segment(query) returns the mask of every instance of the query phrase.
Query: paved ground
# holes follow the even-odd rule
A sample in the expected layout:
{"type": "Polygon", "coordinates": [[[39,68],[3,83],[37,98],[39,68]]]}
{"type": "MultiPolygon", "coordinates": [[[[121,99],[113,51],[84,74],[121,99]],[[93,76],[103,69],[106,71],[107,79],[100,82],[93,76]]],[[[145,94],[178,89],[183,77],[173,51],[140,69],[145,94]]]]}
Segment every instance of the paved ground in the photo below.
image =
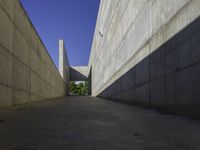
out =
{"type": "Polygon", "coordinates": [[[29,106],[23,106],[6,109],[0,111],[0,150],[200,150],[200,121],[172,115],[161,114],[155,111],[139,107],[126,105],[98,98],[86,97],[67,97],[67,98],[39,103],[29,106]]]}

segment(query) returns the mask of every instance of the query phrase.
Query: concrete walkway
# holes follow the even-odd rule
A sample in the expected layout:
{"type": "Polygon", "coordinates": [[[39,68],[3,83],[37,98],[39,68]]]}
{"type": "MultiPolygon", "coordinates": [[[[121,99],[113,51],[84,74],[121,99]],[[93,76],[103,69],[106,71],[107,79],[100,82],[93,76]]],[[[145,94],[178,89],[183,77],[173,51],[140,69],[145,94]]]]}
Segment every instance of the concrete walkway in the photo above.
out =
{"type": "Polygon", "coordinates": [[[23,106],[6,109],[0,111],[0,150],[200,150],[200,121],[178,116],[162,114],[155,111],[134,106],[131,106],[98,98],[86,97],[68,97],[62,99],[37,103],[30,106],[23,106]]]}

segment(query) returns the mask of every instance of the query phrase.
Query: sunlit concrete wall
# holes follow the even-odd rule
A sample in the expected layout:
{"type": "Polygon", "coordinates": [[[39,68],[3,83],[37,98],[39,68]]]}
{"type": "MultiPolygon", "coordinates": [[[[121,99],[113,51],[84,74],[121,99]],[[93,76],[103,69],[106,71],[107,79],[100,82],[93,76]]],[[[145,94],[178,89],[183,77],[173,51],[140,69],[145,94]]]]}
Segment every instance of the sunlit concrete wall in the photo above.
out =
{"type": "Polygon", "coordinates": [[[26,103],[29,103],[46,99],[49,99],[57,97],[64,96],[66,92],[66,87],[64,82],[56,68],[53,62],[40,38],[33,26],[22,6],[18,0],[0,0],[0,106],[9,106],[26,103]]]}
{"type": "Polygon", "coordinates": [[[197,79],[198,71],[199,56],[198,49],[199,38],[198,36],[199,32],[200,0],[101,0],[95,33],[93,41],[92,49],[89,63],[89,67],[92,67],[92,96],[100,96],[111,99],[136,104],[141,104],[154,107],[161,108],[166,106],[175,110],[184,110],[191,113],[194,107],[194,111],[198,112],[199,100],[198,89],[200,84],[197,79]]]}

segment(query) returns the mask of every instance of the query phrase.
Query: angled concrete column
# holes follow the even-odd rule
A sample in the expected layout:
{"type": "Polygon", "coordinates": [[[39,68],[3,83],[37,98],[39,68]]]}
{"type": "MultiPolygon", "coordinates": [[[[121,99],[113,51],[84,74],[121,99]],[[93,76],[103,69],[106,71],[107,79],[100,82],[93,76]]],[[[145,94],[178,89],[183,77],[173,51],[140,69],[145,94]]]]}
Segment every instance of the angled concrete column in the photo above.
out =
{"type": "Polygon", "coordinates": [[[63,40],[59,40],[59,71],[61,76],[65,82],[67,86],[67,95],[69,92],[69,62],[68,62],[66,50],[65,45],[63,40]]]}
{"type": "Polygon", "coordinates": [[[92,93],[92,66],[89,68],[87,69],[89,69],[88,82],[88,95],[91,95],[92,93]]]}

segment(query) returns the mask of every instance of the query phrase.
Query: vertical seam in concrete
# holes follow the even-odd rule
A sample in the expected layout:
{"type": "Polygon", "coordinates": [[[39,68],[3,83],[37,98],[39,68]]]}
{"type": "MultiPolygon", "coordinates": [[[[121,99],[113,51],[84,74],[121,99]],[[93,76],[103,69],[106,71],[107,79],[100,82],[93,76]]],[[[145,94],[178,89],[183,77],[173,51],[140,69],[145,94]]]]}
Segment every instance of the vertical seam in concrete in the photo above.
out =
{"type": "MultiPolygon", "coordinates": [[[[121,1],[118,1],[114,11],[111,17],[111,21],[109,25],[108,30],[106,33],[107,34],[103,37],[107,37],[108,31],[109,31],[113,21],[113,18],[116,12],[118,7],[119,7],[119,2],[121,1]]],[[[98,45],[97,48],[98,49],[102,48],[102,45],[104,45],[104,41],[106,40],[102,41],[103,36],[102,39],[101,37],[98,45]]],[[[101,50],[98,54],[97,58],[99,58],[99,57],[102,52],[101,50]]],[[[93,65],[96,66],[96,64],[93,65]]],[[[111,4],[110,3],[110,5],[111,5],[111,4]]],[[[102,16],[101,15],[101,17],[102,17],[102,16]]],[[[100,28],[101,28],[101,27],[100,26],[100,28]]],[[[99,30],[99,29],[98,28],[98,30],[99,30]]],[[[97,34],[97,36],[98,36],[98,35],[97,34]]],[[[111,40],[110,39],[110,41],[111,41],[111,40]]],[[[110,43],[110,42],[109,41],[109,43],[110,43]]]]}
{"type": "MultiPolygon", "coordinates": [[[[60,92],[53,86],[51,85],[53,84],[51,84],[44,79],[45,78],[40,77],[40,75],[29,67],[28,65],[23,62],[12,53],[4,46],[0,43],[0,47],[1,46],[5,49],[6,49],[7,52],[11,55],[13,59],[12,60],[13,64],[12,62],[13,66],[12,64],[12,71],[14,68],[14,59],[15,59],[22,64],[27,68],[31,70],[31,72],[32,72],[41,78],[42,82],[43,81],[53,88],[58,92],[60,92]]],[[[5,85],[7,86],[17,90],[19,90],[27,93],[28,92],[21,89],[14,87],[10,85],[5,85]]],[[[13,39],[14,37],[14,31],[13,33],[13,39]]],[[[11,43],[14,44],[14,43],[15,42],[11,43]]],[[[4,85],[6,84],[1,84],[4,85]]]]}
{"type": "MultiPolygon", "coordinates": [[[[183,7],[186,7],[187,4],[191,2],[190,0],[189,2],[188,2],[184,5],[176,12],[172,18],[170,18],[168,22],[166,22],[167,25],[169,21],[170,22],[175,15],[176,17],[176,14],[180,13],[181,10],[185,8],[183,7]]],[[[98,89],[95,93],[95,95],[97,95],[101,93],[99,92],[103,90],[100,90],[107,86],[107,84],[106,83],[102,85],[100,89],[99,87],[99,91],[98,89]]],[[[132,22],[129,28],[126,33],[128,33],[128,32],[134,23],[135,22],[132,22]]],[[[149,41],[152,39],[150,38],[144,45],[149,41]]],[[[158,28],[158,31],[163,27],[162,25],[159,30],[158,28]]],[[[156,33],[152,35],[152,37],[157,33],[156,31],[156,33]]],[[[113,76],[117,74],[116,72],[114,75],[113,73],[113,76]]],[[[145,6],[140,9],[142,10],[145,6]]],[[[108,80],[108,81],[112,79],[113,77],[108,80]]],[[[124,64],[122,67],[125,66],[124,64]]],[[[156,1],[152,2],[155,3],[155,2],[156,1]]],[[[130,60],[132,58],[131,56],[130,60]]],[[[129,62],[129,60],[126,61],[129,62]]],[[[94,64],[95,66],[97,65],[95,64],[94,64]]],[[[120,70],[116,71],[119,72],[119,71],[120,70]]],[[[139,49],[141,49],[140,47],[139,49]]],[[[137,16],[136,17],[137,19],[137,16]]]]}
{"type": "MultiPolygon", "coordinates": [[[[14,80],[13,82],[14,72],[14,34],[15,32],[14,31],[15,27],[14,22],[10,16],[7,12],[8,17],[10,17],[10,19],[13,21],[11,21],[13,26],[12,41],[12,55],[11,53],[12,61],[12,76],[11,81],[12,79],[11,83],[13,85],[14,80]]],[[[11,91],[12,103],[11,105],[13,106],[14,104],[14,92],[12,87],[11,91]]],[[[15,19],[15,16],[13,11],[13,19],[15,19]]],[[[14,1],[13,7],[15,7],[15,3],[14,1]]]]}
{"type": "MultiPolygon", "coordinates": [[[[13,24],[13,39],[14,41],[14,28],[16,28],[20,33],[26,41],[30,47],[31,49],[32,47],[31,51],[32,49],[40,59],[41,58],[37,52],[34,48],[34,46],[33,48],[31,44],[30,46],[30,41],[27,40],[27,36],[26,38],[23,32],[22,32],[20,28],[16,25],[14,21],[3,7],[0,5],[0,6],[8,16],[8,17],[13,24]]],[[[13,52],[11,55],[13,55],[14,57],[15,58],[25,65],[25,66],[29,68],[30,67],[26,65],[28,64],[26,64],[20,60],[16,57],[14,56],[13,52]]],[[[47,66],[49,65],[45,65],[47,64],[41,59],[41,61],[50,71],[52,73],[51,69],[47,66]]],[[[44,47],[48,55],[48,52],[45,47],[44,45],[44,47]]],[[[42,78],[41,79],[42,79],[46,82],[47,81],[42,78]]],[[[15,20],[15,15],[13,16],[14,18],[15,20]]],[[[13,41],[13,46],[14,46],[14,42],[13,41]]],[[[51,84],[49,82],[46,83],[51,84]]],[[[56,68],[55,69],[58,71],[56,68]]],[[[32,71],[35,73],[33,70],[32,71]]],[[[53,86],[52,87],[55,89],[53,86]]]]}
{"type": "Polygon", "coordinates": [[[36,29],[28,15],[21,2],[19,1],[21,0],[17,0],[20,5],[21,6],[23,11],[24,11],[25,15],[25,16],[28,20],[30,22],[31,26],[39,39],[41,44],[43,45],[45,50],[47,53],[47,54],[54,66],[54,68],[59,74],[59,72],[52,58],[44,44],[36,29]]]}
{"type": "MultiPolygon", "coordinates": [[[[54,68],[58,73],[60,75],[58,70],[56,66],[53,61],[53,60],[50,55],[44,44],[41,39],[38,33],[37,32],[37,31],[33,25],[24,8],[23,7],[23,6],[19,0],[17,0],[17,1],[23,9],[24,13],[25,13],[25,17],[27,18],[30,23],[31,26],[39,39],[41,43],[44,47],[44,48],[47,53],[47,54],[49,57],[54,66],[54,68]]],[[[31,42],[27,40],[27,38],[18,26],[17,24],[16,26],[14,19],[15,21],[15,17],[14,15],[12,20],[12,17],[10,15],[1,4],[0,6],[4,11],[7,15],[10,20],[13,24],[16,29],[18,29],[18,30],[25,39],[27,43],[29,43],[31,42]]],[[[38,56],[39,56],[37,52],[32,45],[28,44],[31,46],[32,50],[34,50],[38,56]]],[[[49,68],[43,60],[41,59],[43,63],[48,67],[46,68],[49,68]]],[[[49,69],[50,71],[52,70],[50,69],[49,69]]],[[[14,4],[15,6],[15,1],[14,4]]]]}
{"type": "MultiPolygon", "coordinates": [[[[61,76],[57,75],[58,71],[47,50],[41,40],[40,37],[34,27],[24,9],[25,15],[21,16],[19,17],[22,17],[26,19],[28,27],[28,29],[30,25],[31,31],[28,31],[36,33],[36,38],[38,39],[39,37],[39,43],[42,48],[38,46],[34,48],[31,42],[31,36],[28,32],[24,31],[22,26],[20,25],[22,24],[17,24],[16,21],[17,17],[14,11],[10,12],[1,4],[0,3],[0,8],[5,14],[11,25],[12,26],[8,28],[12,31],[9,32],[11,32],[9,36],[10,46],[8,49],[4,44],[0,43],[0,46],[5,49],[10,56],[12,60],[10,60],[11,62],[11,67],[10,65],[11,72],[11,76],[10,83],[0,83],[0,85],[1,85],[5,86],[10,93],[9,98],[7,101],[8,102],[12,105],[16,105],[18,100],[23,96],[25,99],[25,103],[31,103],[31,95],[36,95],[34,96],[42,97],[42,93],[32,93],[31,90],[31,75],[33,71],[40,78],[41,81],[44,81],[47,86],[57,95],[61,93],[58,88],[65,88],[65,85],[59,86],[57,89],[57,85],[58,84],[54,85],[51,80],[46,80],[44,76],[43,78],[42,72],[36,73],[36,72],[32,70],[31,61],[31,52],[35,52],[35,53],[39,58],[41,62],[48,71],[49,69],[49,73],[55,74],[55,75],[54,79],[57,81],[61,81],[61,76]],[[25,62],[21,58],[16,56],[15,54],[16,50],[14,46],[15,46],[15,39],[17,34],[16,31],[20,34],[27,46],[25,49],[26,53],[27,51],[29,52],[27,56],[28,60],[29,61],[25,62]],[[23,88],[23,86],[17,86],[13,84],[15,84],[16,70],[17,69],[15,63],[22,65],[26,75],[27,79],[23,82],[26,86],[26,88],[23,88]],[[37,53],[38,49],[40,51],[45,51],[45,56],[51,64],[49,66],[45,61],[45,59],[42,59],[41,55],[37,53]],[[21,97],[21,93],[25,93],[25,96],[22,95],[21,97]]],[[[13,4],[12,9],[14,9],[19,2],[21,4],[19,0],[17,0],[12,2],[13,4]]],[[[19,8],[20,10],[21,8],[22,4],[19,8]]],[[[21,78],[19,79],[23,80],[25,79],[21,78]]],[[[49,95],[52,96],[51,92],[49,95]]],[[[18,76],[20,75],[19,73],[18,76]]]]}
{"type": "MultiPolygon", "coordinates": [[[[130,26],[127,30],[123,37],[125,38],[127,35],[132,26],[134,25],[135,21],[133,21],[130,25],[130,26]]],[[[101,89],[105,86],[106,86],[106,83],[105,83],[100,87],[102,88],[98,88],[100,89],[96,91],[95,95],[101,94],[100,93],[101,89]]],[[[112,79],[114,75],[116,75],[120,70],[119,68],[118,72],[117,70],[115,74],[113,74],[113,75],[108,81],[112,79]]],[[[134,55],[129,59],[127,61],[122,67],[124,67],[126,63],[127,64],[129,62],[134,55]]],[[[146,42],[146,43],[137,50],[137,52],[147,43],[148,43],[150,39],[146,42]]],[[[140,10],[142,11],[145,7],[146,5],[143,6],[143,8],[142,6],[140,10]]],[[[135,19],[138,18],[139,14],[139,12],[135,17],[135,19]]],[[[110,45],[111,40],[112,42],[112,37],[111,39],[108,45],[110,45]]],[[[96,64],[95,62],[94,66],[95,68],[96,64]]],[[[129,0],[128,4],[131,2],[129,0]]],[[[118,4],[116,7],[117,9],[118,4]]],[[[124,11],[125,13],[126,8],[124,11]]],[[[119,46],[121,43],[120,41],[119,46]]],[[[128,5],[126,6],[128,7],[128,5]]],[[[119,47],[118,45],[117,47],[119,47]]],[[[123,15],[122,16],[123,18],[123,15]]],[[[98,56],[99,58],[99,55],[98,56]]]]}
{"type": "MultiPolygon", "coordinates": [[[[150,64],[151,66],[150,62],[151,58],[150,56],[149,58],[149,70],[148,74],[149,78],[149,107],[151,107],[151,92],[150,94],[151,90],[150,91],[151,88],[151,80],[150,82],[151,74],[150,76],[151,69],[150,64]]],[[[148,41],[149,49],[149,57],[150,55],[151,47],[150,43],[148,41]]]]}
{"type": "MultiPolygon", "coordinates": [[[[117,10],[117,9],[119,6],[120,1],[119,0],[116,6],[115,10],[112,16],[111,15],[112,20],[111,18],[111,23],[109,24],[108,31],[109,31],[112,24],[113,18],[113,17],[115,14],[117,10]]],[[[131,0],[129,0],[123,12],[121,18],[120,16],[120,21],[121,21],[129,4],[131,0]]],[[[102,49],[102,45],[104,45],[105,41],[104,39],[103,42],[100,47],[100,42],[97,48],[98,49],[102,49]]],[[[109,43],[108,46],[108,48],[112,40],[112,37],[109,42],[107,43],[109,43]]],[[[107,37],[108,32],[107,31],[105,37],[107,37]]],[[[99,52],[97,58],[99,58],[100,54],[99,52]]],[[[119,25],[119,23],[116,28],[117,30],[119,25]]],[[[93,65],[96,66],[96,63],[93,65]]],[[[120,41],[119,46],[121,43],[120,41]]],[[[132,25],[133,24],[129,25],[132,26],[132,25]]],[[[124,38],[123,36],[122,38],[124,38]]],[[[125,34],[126,36],[126,33],[125,34]]]]}
{"type": "MultiPolygon", "coordinates": [[[[167,97],[167,86],[166,79],[167,81],[166,68],[166,64],[167,60],[165,57],[164,62],[164,103],[163,110],[166,111],[167,97]]],[[[164,32],[164,37],[166,37],[166,25],[163,26],[164,32]]],[[[163,51],[164,54],[162,55],[166,55],[166,50],[164,47],[164,53],[163,51]]]]}
{"type": "MultiPolygon", "coordinates": [[[[30,76],[29,83],[29,105],[31,102],[31,75],[32,77],[31,72],[31,68],[27,68],[29,69],[29,78],[30,76]]],[[[29,63],[31,67],[31,46],[29,44],[29,63]]],[[[40,95],[41,95],[41,94],[40,93],[40,95]]]]}

